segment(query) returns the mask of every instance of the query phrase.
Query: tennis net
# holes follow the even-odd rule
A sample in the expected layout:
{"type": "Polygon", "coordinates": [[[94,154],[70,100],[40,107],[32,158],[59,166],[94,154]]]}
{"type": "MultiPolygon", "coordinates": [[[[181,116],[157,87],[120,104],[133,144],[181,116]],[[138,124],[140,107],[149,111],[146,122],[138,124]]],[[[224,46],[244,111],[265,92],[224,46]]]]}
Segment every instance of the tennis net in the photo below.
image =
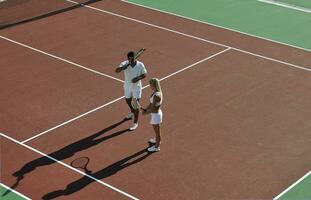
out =
{"type": "Polygon", "coordinates": [[[0,0],[0,29],[4,29],[10,27],[20,24],[37,20],[58,14],[72,10],[77,8],[81,8],[84,5],[88,5],[102,0],[75,0],[78,4],[73,3],[65,0],[0,0]]]}

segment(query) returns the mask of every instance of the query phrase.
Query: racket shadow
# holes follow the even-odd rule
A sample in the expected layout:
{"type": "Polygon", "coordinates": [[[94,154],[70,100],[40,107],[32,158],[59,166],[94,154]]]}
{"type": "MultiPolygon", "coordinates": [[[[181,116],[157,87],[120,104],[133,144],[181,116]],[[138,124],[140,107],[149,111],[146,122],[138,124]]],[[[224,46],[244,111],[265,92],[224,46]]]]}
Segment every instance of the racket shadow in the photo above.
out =
{"type": "MultiPolygon", "coordinates": [[[[117,173],[125,168],[140,162],[145,159],[153,153],[148,152],[146,147],[146,149],[141,150],[106,167],[101,170],[98,171],[91,174],[87,174],[99,180],[101,180],[116,174],[117,173]]],[[[63,190],[59,190],[53,191],[44,195],[41,199],[48,200],[57,198],[61,196],[67,196],[79,191],[87,186],[92,183],[96,181],[86,176],[83,176],[83,177],[67,185],[65,189],[63,190]]]]}
{"type": "MultiPolygon", "coordinates": [[[[118,131],[106,136],[102,137],[102,135],[109,131],[110,131],[117,127],[126,121],[128,120],[124,119],[123,120],[116,123],[98,132],[78,141],[68,145],[52,153],[51,153],[47,155],[59,161],[66,159],[72,156],[76,153],[87,149],[103,142],[107,140],[120,135],[129,131],[129,129],[126,129],[118,131]]],[[[48,165],[50,165],[57,162],[45,156],[43,156],[39,158],[31,161],[27,163],[19,170],[13,173],[12,175],[15,176],[18,181],[18,182],[23,179],[25,175],[35,170],[36,168],[48,165]]]]}
{"type": "Polygon", "coordinates": [[[87,157],[83,156],[85,157],[80,157],[72,161],[70,165],[75,168],[78,169],[83,170],[86,174],[90,174],[93,172],[87,168],[88,163],[89,165],[90,159],[91,158],[87,157]]]}

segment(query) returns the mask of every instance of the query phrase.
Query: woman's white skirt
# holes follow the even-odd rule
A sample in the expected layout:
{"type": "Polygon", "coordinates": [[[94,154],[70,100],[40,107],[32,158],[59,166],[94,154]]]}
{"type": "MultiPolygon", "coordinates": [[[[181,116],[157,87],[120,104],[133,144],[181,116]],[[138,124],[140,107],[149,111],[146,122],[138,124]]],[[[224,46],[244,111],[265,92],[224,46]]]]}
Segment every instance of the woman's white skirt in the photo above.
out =
{"type": "Polygon", "coordinates": [[[150,123],[153,124],[158,124],[162,123],[162,119],[163,115],[161,109],[159,109],[158,113],[151,113],[151,119],[150,123]]]}

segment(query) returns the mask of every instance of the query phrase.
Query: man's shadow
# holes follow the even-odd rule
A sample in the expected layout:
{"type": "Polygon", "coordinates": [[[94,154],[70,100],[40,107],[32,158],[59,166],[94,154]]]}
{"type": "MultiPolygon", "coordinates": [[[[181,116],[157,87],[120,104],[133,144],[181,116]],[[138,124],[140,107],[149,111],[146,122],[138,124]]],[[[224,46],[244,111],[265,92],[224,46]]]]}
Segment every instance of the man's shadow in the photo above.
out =
{"type": "MultiPolygon", "coordinates": [[[[123,119],[123,120],[112,125],[96,133],[78,141],[67,146],[52,153],[48,154],[49,157],[43,156],[27,163],[19,170],[13,173],[13,176],[17,177],[16,178],[16,182],[12,185],[11,189],[13,189],[17,187],[19,183],[24,177],[27,174],[31,172],[37,168],[38,167],[52,164],[56,162],[56,161],[60,161],[68,158],[72,156],[76,153],[83,150],[87,149],[100,143],[107,140],[120,135],[124,133],[129,131],[129,129],[125,129],[103,137],[99,137],[101,136],[105,133],[115,128],[123,123],[129,119],[123,119]]],[[[1,195],[3,196],[7,195],[12,190],[7,190],[1,195]]]]}
{"type": "MultiPolygon", "coordinates": [[[[148,152],[147,148],[139,151],[129,156],[98,171],[93,173],[87,174],[98,180],[100,180],[106,178],[115,174],[121,170],[132,165],[137,163],[143,160],[152,154],[152,153],[148,152]]],[[[61,196],[65,196],[70,195],[82,189],[88,185],[94,182],[96,182],[96,180],[92,179],[87,176],[83,176],[83,177],[67,185],[65,189],[63,190],[59,190],[53,191],[44,195],[41,199],[48,200],[53,199],[61,196]]]]}

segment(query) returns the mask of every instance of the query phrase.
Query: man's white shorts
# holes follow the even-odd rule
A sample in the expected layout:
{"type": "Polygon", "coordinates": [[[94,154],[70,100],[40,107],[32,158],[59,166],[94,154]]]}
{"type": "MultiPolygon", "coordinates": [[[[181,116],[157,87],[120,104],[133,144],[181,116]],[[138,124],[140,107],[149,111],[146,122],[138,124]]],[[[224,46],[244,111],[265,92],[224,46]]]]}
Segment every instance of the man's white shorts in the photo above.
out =
{"type": "Polygon", "coordinates": [[[162,119],[163,115],[161,109],[159,109],[158,113],[151,113],[151,119],[150,123],[153,124],[153,125],[162,123],[162,119]]]}
{"type": "Polygon", "coordinates": [[[123,86],[124,90],[124,94],[125,98],[131,98],[133,97],[137,99],[140,99],[142,94],[142,86],[139,84],[136,85],[132,84],[124,84],[123,86]]]}

